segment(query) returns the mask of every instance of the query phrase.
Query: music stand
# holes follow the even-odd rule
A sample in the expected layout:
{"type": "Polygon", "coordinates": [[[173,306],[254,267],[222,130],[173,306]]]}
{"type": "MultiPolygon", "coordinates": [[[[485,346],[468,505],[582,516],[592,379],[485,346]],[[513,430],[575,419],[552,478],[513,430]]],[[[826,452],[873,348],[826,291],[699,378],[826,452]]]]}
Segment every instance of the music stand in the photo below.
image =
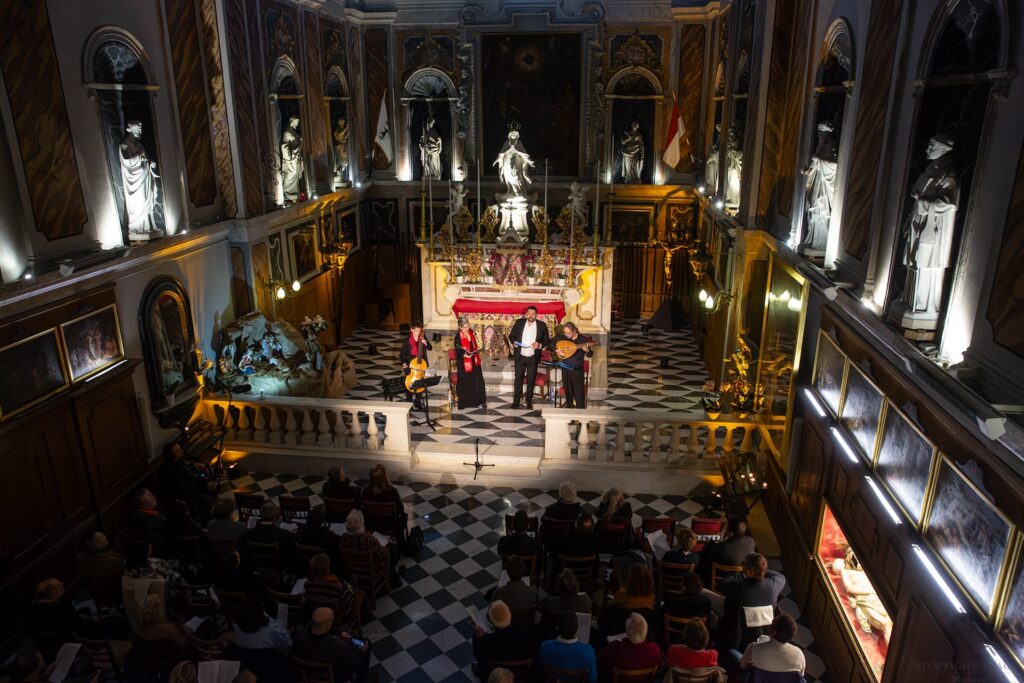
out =
{"type": "Polygon", "coordinates": [[[436,426],[430,417],[429,408],[429,391],[430,387],[438,385],[442,379],[442,375],[438,375],[431,377],[425,377],[412,383],[409,388],[414,396],[419,392],[416,390],[423,389],[422,393],[424,404],[424,421],[418,424],[425,424],[430,427],[432,431],[436,431],[436,426]]]}

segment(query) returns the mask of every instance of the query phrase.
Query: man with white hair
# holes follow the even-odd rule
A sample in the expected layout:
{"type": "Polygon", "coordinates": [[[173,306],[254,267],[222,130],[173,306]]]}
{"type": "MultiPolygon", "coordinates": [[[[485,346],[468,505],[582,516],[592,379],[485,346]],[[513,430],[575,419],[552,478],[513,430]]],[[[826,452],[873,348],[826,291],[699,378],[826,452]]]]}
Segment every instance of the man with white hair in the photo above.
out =
{"type": "Polygon", "coordinates": [[[498,667],[500,668],[493,669],[487,680],[487,683],[515,683],[514,675],[507,669],[498,667]]]}
{"type": "Polygon", "coordinates": [[[662,654],[659,645],[647,640],[648,624],[641,614],[632,612],[625,622],[625,637],[611,642],[602,650],[598,659],[599,681],[612,681],[614,669],[644,669],[660,667],[662,660],[662,654]]]}
{"type": "Polygon", "coordinates": [[[566,481],[559,485],[559,499],[545,510],[544,517],[549,517],[554,519],[575,521],[579,515],[581,507],[580,503],[576,498],[577,492],[575,484],[569,481],[566,481]]]}
{"type": "Polygon", "coordinates": [[[346,533],[342,534],[340,544],[342,557],[353,551],[368,551],[372,554],[376,565],[387,567],[390,586],[395,587],[399,585],[399,580],[394,559],[388,547],[382,546],[374,535],[366,530],[364,514],[359,510],[353,508],[346,517],[346,533]]]}

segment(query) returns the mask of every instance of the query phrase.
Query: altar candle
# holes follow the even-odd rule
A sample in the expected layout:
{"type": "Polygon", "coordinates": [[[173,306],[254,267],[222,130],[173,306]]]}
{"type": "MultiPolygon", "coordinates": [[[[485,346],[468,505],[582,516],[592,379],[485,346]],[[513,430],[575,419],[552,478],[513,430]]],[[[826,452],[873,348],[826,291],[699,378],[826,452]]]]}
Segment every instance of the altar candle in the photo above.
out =
{"type": "Polygon", "coordinates": [[[477,198],[478,202],[477,211],[477,246],[480,247],[481,241],[481,234],[482,230],[481,221],[481,162],[478,157],[477,164],[477,198]]]}
{"type": "Polygon", "coordinates": [[[606,226],[606,241],[610,241],[611,237],[613,211],[614,193],[614,182],[615,168],[614,161],[610,168],[610,181],[608,202],[609,208],[609,220],[606,226]]]}
{"type": "Polygon", "coordinates": [[[452,211],[453,207],[452,192],[451,179],[448,180],[448,190],[449,194],[448,201],[448,224],[450,236],[450,243],[452,247],[452,252],[454,256],[454,248],[455,242],[454,238],[453,217],[452,211]]]}
{"type": "Polygon", "coordinates": [[[602,165],[599,163],[597,178],[597,187],[595,203],[595,214],[593,223],[594,245],[594,251],[595,263],[597,258],[598,238],[598,234],[600,227],[600,197],[602,165]]]}
{"type": "Polygon", "coordinates": [[[548,199],[548,161],[549,160],[545,159],[545,169],[544,192],[544,211],[545,219],[547,219],[548,199]]]}

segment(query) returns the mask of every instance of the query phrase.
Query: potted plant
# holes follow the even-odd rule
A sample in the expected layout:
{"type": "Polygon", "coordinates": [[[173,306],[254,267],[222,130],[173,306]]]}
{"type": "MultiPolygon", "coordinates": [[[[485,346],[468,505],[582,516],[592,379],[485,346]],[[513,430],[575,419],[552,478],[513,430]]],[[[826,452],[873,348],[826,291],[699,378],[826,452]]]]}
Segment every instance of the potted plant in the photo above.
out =
{"type": "Polygon", "coordinates": [[[702,391],[701,404],[704,409],[707,416],[710,420],[717,420],[721,413],[721,394],[715,390],[715,382],[709,379],[702,387],[702,391]]]}

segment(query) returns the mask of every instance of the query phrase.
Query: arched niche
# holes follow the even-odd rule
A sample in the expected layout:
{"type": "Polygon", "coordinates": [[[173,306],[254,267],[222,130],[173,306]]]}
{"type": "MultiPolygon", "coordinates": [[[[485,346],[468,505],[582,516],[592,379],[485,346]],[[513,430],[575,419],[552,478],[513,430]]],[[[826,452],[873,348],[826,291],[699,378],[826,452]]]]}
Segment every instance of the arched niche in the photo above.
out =
{"type": "Polygon", "coordinates": [[[434,179],[461,179],[461,173],[455,173],[459,161],[454,154],[455,134],[455,123],[454,106],[457,99],[454,85],[446,73],[431,66],[414,71],[406,81],[402,98],[403,115],[406,123],[408,163],[412,179],[424,178],[424,167],[420,144],[428,130],[428,120],[433,119],[433,131],[441,140],[440,175],[434,179]]]}
{"type": "Polygon", "coordinates": [[[733,6],[729,5],[718,18],[717,59],[713,79],[713,89],[707,123],[708,127],[706,137],[708,145],[704,163],[703,176],[707,194],[714,197],[721,186],[720,177],[723,166],[722,160],[723,130],[725,111],[727,71],[728,67],[728,32],[729,20],[733,13],[733,6]]]}
{"type": "Polygon", "coordinates": [[[202,387],[198,379],[199,367],[190,301],[187,293],[180,281],[168,276],[155,278],[145,289],[140,303],[138,319],[148,383],[150,388],[150,408],[164,428],[183,427],[188,423],[201,396],[202,387]]]}
{"type": "Polygon", "coordinates": [[[340,67],[332,66],[327,72],[324,89],[325,112],[331,149],[332,169],[332,183],[335,190],[351,185],[351,142],[352,120],[350,106],[349,87],[345,76],[340,67]]]}
{"type": "Polygon", "coordinates": [[[754,50],[757,9],[757,0],[744,0],[739,6],[736,24],[735,52],[736,56],[730,83],[730,100],[723,115],[728,117],[728,125],[721,124],[720,143],[722,150],[720,154],[724,186],[719,194],[730,209],[738,208],[741,198],[742,169],[745,146],[751,82],[756,62],[754,50]]]}
{"type": "Polygon", "coordinates": [[[633,66],[618,71],[608,83],[606,98],[613,104],[607,110],[606,130],[611,131],[609,154],[612,164],[611,172],[616,183],[652,184],[659,154],[655,144],[658,104],[663,98],[663,92],[658,77],[646,67],[633,66]],[[642,144],[643,152],[638,174],[624,167],[627,153],[635,153],[638,141],[642,144]]]}
{"type": "Polygon", "coordinates": [[[915,119],[909,142],[909,160],[893,254],[887,300],[889,319],[903,328],[906,336],[921,342],[941,338],[959,276],[958,266],[963,245],[972,239],[972,201],[977,194],[978,172],[991,115],[990,100],[1005,88],[1010,75],[1007,69],[1007,10],[1003,0],[960,0],[943,3],[933,18],[920,62],[919,77],[911,82],[916,100],[915,119]]]}
{"type": "Polygon", "coordinates": [[[828,30],[820,52],[816,72],[808,136],[812,142],[803,169],[805,180],[801,235],[798,250],[806,257],[820,264],[825,260],[831,227],[838,224],[833,210],[840,165],[839,152],[853,90],[854,64],[853,40],[848,22],[840,17],[832,23],[828,30]]]}
{"type": "Polygon", "coordinates": [[[147,53],[132,34],[115,27],[105,27],[95,32],[86,43],[84,63],[85,67],[84,79],[87,90],[97,102],[101,133],[108,166],[110,185],[122,232],[123,243],[147,240],[162,236],[166,227],[161,172],[158,155],[159,143],[155,121],[153,98],[159,89],[153,82],[147,53]]]}
{"type": "Polygon", "coordinates": [[[286,55],[282,55],[275,62],[270,72],[269,93],[271,147],[266,159],[267,173],[267,192],[269,201],[276,206],[285,206],[304,201],[307,196],[306,158],[303,141],[302,86],[295,63],[286,55]]]}

